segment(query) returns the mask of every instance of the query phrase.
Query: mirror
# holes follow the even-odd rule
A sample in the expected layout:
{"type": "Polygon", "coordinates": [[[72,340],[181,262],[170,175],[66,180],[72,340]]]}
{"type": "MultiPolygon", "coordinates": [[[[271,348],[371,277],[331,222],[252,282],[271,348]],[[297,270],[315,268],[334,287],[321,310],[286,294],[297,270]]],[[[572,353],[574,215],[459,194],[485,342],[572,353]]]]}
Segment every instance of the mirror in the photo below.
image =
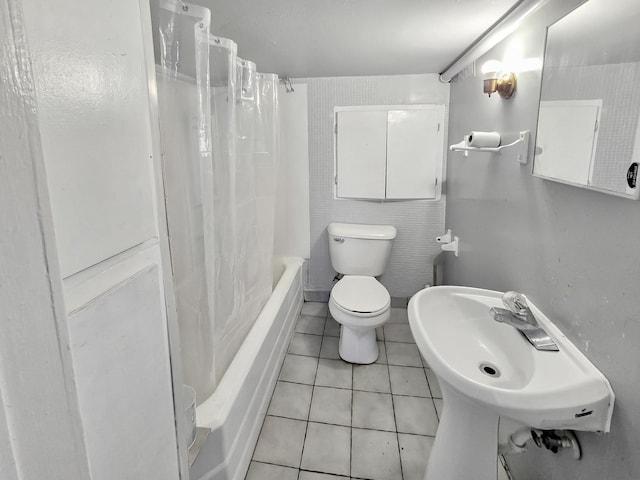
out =
{"type": "Polygon", "coordinates": [[[640,49],[640,0],[590,0],[548,28],[539,113],[533,174],[539,177],[633,199],[638,199],[640,188],[637,184],[640,159],[640,49]]]}

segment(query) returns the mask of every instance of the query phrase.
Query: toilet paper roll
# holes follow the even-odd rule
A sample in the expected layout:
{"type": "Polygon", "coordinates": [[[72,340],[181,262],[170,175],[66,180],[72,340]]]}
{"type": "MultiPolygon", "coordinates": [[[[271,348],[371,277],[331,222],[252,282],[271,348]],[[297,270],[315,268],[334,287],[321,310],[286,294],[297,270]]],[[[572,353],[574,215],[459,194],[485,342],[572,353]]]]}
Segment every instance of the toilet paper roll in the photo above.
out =
{"type": "Polygon", "coordinates": [[[468,143],[470,147],[487,148],[495,148],[500,146],[501,140],[500,134],[497,132],[493,132],[471,131],[468,138],[468,143]]]}

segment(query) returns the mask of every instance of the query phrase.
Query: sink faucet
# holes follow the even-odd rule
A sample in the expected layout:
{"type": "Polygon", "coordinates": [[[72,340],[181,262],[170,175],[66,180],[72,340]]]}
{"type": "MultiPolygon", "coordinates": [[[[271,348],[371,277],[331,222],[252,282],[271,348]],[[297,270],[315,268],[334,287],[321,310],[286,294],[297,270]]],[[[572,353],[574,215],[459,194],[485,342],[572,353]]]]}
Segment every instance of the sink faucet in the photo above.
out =
{"type": "Polygon", "coordinates": [[[528,305],[526,300],[522,294],[510,291],[503,294],[502,300],[507,309],[495,307],[490,310],[491,315],[495,321],[508,324],[518,329],[537,350],[548,351],[557,351],[559,350],[556,344],[549,335],[539,324],[528,305]]]}

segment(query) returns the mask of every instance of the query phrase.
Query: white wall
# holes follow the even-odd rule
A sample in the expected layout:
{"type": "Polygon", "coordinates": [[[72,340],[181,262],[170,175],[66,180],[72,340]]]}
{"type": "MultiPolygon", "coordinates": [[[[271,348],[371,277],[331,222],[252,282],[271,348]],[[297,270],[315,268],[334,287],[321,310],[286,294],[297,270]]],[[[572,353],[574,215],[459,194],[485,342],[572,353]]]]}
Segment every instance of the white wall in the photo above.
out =
{"type": "Polygon", "coordinates": [[[171,317],[171,292],[165,295],[167,265],[164,245],[167,235],[157,227],[162,206],[156,204],[160,186],[156,160],[157,123],[153,123],[149,94],[150,34],[149,5],[132,0],[74,2],[66,0],[52,3],[35,0],[23,0],[27,35],[33,58],[38,116],[58,253],[62,272],[71,351],[81,419],[91,479],[136,478],[176,479],[179,475],[168,323],[171,317]]]}
{"type": "Polygon", "coordinates": [[[308,94],[307,86],[299,83],[291,93],[284,86],[280,86],[278,93],[279,123],[279,144],[278,173],[277,177],[274,254],[274,286],[285,268],[284,259],[288,256],[308,259],[310,255],[309,170],[308,94]]]}
{"type": "Polygon", "coordinates": [[[69,373],[72,363],[58,266],[37,121],[34,109],[36,103],[28,46],[25,36],[21,1],[10,0],[0,3],[0,124],[0,251],[0,447],[0,477],[4,480],[79,479],[88,477],[88,467],[74,379],[69,373]]]}
{"type": "MultiPolygon", "coordinates": [[[[531,164],[521,166],[515,158],[504,155],[480,155],[465,157],[458,153],[450,153],[449,160],[447,198],[447,223],[460,238],[462,249],[459,257],[447,257],[445,279],[447,283],[500,290],[514,290],[524,292],[610,380],[616,397],[610,434],[577,433],[583,449],[583,458],[577,462],[568,454],[554,454],[532,447],[527,453],[508,457],[508,462],[516,480],[615,480],[640,478],[640,457],[636,454],[640,436],[638,421],[640,368],[638,306],[640,295],[638,268],[640,257],[637,246],[640,206],[637,202],[536,178],[531,175],[531,164]]],[[[516,94],[508,101],[482,94],[482,77],[474,76],[454,81],[451,88],[450,138],[453,143],[471,130],[518,131],[528,129],[535,133],[541,82],[541,71],[518,74],[516,94]]],[[[516,32],[479,60],[477,66],[490,59],[502,59],[512,51],[520,52],[523,58],[541,58],[544,52],[546,27],[565,15],[579,0],[550,2],[516,32]]],[[[535,144],[533,140],[530,144],[531,154],[535,144]]]]}
{"type": "Polygon", "coordinates": [[[389,224],[397,227],[398,234],[393,246],[391,259],[381,281],[394,297],[409,297],[432,281],[432,260],[441,251],[434,238],[444,232],[445,197],[437,201],[398,201],[382,202],[334,198],[334,161],[333,110],[335,106],[423,104],[442,104],[449,106],[449,85],[440,82],[437,75],[402,75],[397,76],[314,78],[294,80],[296,84],[306,84],[308,89],[309,113],[310,208],[311,224],[311,255],[306,290],[307,295],[317,292],[325,294],[330,291],[335,273],[330,264],[326,226],[331,222],[389,224]]]}

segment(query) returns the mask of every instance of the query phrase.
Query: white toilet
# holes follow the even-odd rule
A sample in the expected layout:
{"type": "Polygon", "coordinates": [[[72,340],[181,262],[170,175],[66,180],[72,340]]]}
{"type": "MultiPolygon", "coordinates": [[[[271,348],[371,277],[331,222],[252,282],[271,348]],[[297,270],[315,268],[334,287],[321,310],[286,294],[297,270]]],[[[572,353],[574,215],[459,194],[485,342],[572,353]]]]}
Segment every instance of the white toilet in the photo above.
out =
{"type": "Polygon", "coordinates": [[[341,326],[339,349],[339,356],[347,362],[359,364],[369,364],[377,361],[378,351],[375,329],[386,322],[390,315],[391,298],[387,290],[375,277],[381,275],[384,271],[391,252],[391,246],[397,232],[394,226],[332,223],[328,225],[329,247],[332,266],[339,273],[345,275],[332,287],[329,303],[329,309],[332,316],[341,326]]]}

